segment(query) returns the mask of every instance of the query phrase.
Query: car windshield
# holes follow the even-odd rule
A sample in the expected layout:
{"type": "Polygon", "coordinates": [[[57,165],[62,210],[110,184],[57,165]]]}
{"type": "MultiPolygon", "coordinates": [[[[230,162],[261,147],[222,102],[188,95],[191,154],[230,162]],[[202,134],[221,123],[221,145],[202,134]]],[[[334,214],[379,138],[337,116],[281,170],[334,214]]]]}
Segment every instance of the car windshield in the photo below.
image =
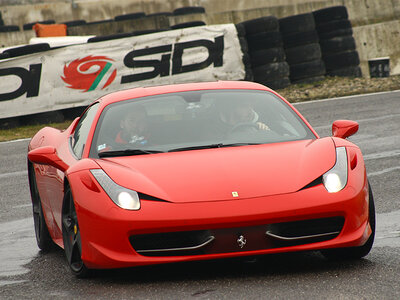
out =
{"type": "Polygon", "coordinates": [[[103,157],[148,154],[163,152],[184,151],[256,144],[263,144],[316,138],[312,132],[301,119],[286,103],[270,92],[254,90],[201,90],[157,95],[116,102],[105,107],[97,125],[90,153],[91,157],[103,157]]]}

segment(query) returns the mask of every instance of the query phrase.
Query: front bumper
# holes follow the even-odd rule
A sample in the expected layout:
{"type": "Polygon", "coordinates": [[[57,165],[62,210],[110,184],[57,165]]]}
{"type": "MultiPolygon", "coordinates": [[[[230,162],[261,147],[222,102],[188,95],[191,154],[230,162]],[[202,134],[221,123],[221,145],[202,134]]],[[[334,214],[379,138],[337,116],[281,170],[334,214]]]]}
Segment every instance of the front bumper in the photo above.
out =
{"type": "Polygon", "coordinates": [[[81,180],[79,174],[70,177],[76,207],[82,242],[82,259],[88,268],[116,268],[184,261],[211,259],[285,252],[323,249],[327,248],[360,246],[366,242],[371,231],[368,222],[368,184],[366,178],[352,181],[350,177],[346,188],[336,194],[329,194],[321,184],[295,193],[237,200],[178,204],[156,201],[142,200],[140,211],[127,211],[116,206],[98,185],[98,192],[88,189],[81,180]],[[189,242],[174,244],[177,235],[189,237],[189,242]],[[160,241],[158,249],[169,250],[174,249],[178,251],[142,251],[154,249],[156,238],[160,241]],[[283,230],[279,223],[289,224],[293,225],[291,230],[283,230]],[[190,240],[191,233],[199,234],[199,239],[190,240]],[[309,237],[294,240],[290,238],[309,235],[309,237]],[[136,240],[141,237],[146,237],[140,243],[136,240]],[[327,220],[335,220],[333,225],[327,220]],[[309,228],[303,230],[301,224],[309,228]],[[324,230],[322,224],[328,224],[324,230]],[[209,235],[214,238],[209,241],[209,235]],[[167,237],[164,242],[160,239],[167,237]]]}

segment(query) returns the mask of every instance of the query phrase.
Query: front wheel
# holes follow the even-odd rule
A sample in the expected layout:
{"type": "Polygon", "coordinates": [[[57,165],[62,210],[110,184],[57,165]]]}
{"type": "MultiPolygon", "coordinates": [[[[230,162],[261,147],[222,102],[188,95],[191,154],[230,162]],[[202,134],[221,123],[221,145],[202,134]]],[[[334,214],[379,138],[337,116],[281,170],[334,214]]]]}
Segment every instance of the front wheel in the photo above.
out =
{"type": "Polygon", "coordinates": [[[78,277],[81,278],[87,277],[89,274],[89,269],[85,265],[82,260],[82,246],[77,216],[74,203],[73,198],[71,191],[68,186],[65,193],[63,206],[62,213],[62,233],[63,237],[64,249],[69,266],[73,274],[78,277]]]}
{"type": "Polygon", "coordinates": [[[32,201],[33,216],[34,222],[35,235],[38,247],[43,251],[47,252],[51,250],[53,246],[53,242],[52,240],[45,221],[43,210],[40,197],[37,186],[36,177],[35,172],[33,167],[30,163],[28,166],[29,178],[29,182],[32,201]]]}
{"type": "Polygon", "coordinates": [[[361,246],[356,247],[340,248],[329,249],[321,250],[321,252],[326,258],[331,259],[337,260],[342,259],[358,259],[363,257],[367,255],[370,251],[372,247],[374,241],[375,233],[376,222],[375,215],[375,207],[374,203],[373,194],[369,184],[369,223],[372,231],[370,236],[365,244],[361,246]]]}

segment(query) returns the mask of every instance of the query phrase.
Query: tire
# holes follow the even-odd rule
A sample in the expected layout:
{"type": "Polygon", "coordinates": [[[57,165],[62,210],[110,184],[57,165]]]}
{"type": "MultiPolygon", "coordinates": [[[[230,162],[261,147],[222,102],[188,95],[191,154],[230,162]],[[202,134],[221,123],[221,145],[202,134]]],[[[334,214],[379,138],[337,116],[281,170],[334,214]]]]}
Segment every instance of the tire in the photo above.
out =
{"type": "Polygon", "coordinates": [[[108,19],[106,20],[102,20],[90,22],[86,23],[86,25],[97,25],[101,24],[112,23],[116,21],[113,19],[108,19]]]}
{"type": "Polygon", "coordinates": [[[79,278],[83,278],[88,276],[90,271],[85,265],[81,258],[82,254],[82,243],[80,235],[80,231],[74,202],[71,190],[68,185],[65,190],[62,212],[62,233],[63,237],[64,249],[68,264],[73,274],[79,278]]]}
{"type": "Polygon", "coordinates": [[[183,15],[201,13],[205,13],[205,8],[201,6],[186,6],[188,7],[184,7],[178,8],[173,11],[173,15],[183,15]]]}
{"type": "Polygon", "coordinates": [[[290,75],[289,77],[292,83],[300,80],[301,79],[313,77],[318,76],[325,75],[326,71],[324,63],[322,60],[315,60],[313,61],[308,62],[292,65],[290,65],[290,75]]]}
{"type": "Polygon", "coordinates": [[[90,43],[99,42],[104,41],[117,39],[121,38],[130,37],[134,35],[133,33],[117,33],[119,34],[115,34],[103,36],[97,36],[90,38],[89,38],[87,42],[90,43]]]}
{"type": "Polygon", "coordinates": [[[286,59],[286,60],[289,64],[289,65],[302,63],[319,59],[321,59],[321,51],[319,43],[315,43],[313,44],[304,45],[287,49],[285,49],[286,59]]]}
{"type": "Polygon", "coordinates": [[[321,24],[316,27],[316,29],[319,34],[323,34],[332,32],[333,31],[342,30],[351,29],[352,27],[350,20],[335,20],[337,21],[333,21],[321,24]]]}
{"type": "Polygon", "coordinates": [[[235,25],[237,33],[238,36],[241,37],[246,37],[246,31],[244,25],[240,23],[236,24],[235,25]]]}
{"type": "Polygon", "coordinates": [[[66,27],[72,27],[84,25],[86,24],[86,21],[84,20],[72,20],[74,21],[69,21],[62,23],[68,26],[66,27]]]}
{"type": "Polygon", "coordinates": [[[245,21],[240,23],[241,24],[245,27],[246,35],[250,35],[255,34],[262,32],[278,31],[279,29],[279,23],[277,18],[273,16],[266,16],[264,17],[258,18],[245,21]]]}
{"type": "Polygon", "coordinates": [[[170,26],[170,27],[172,30],[177,29],[189,28],[191,27],[202,26],[206,25],[206,23],[202,21],[193,21],[189,22],[181,23],[170,26]]]}
{"type": "Polygon", "coordinates": [[[148,30],[142,30],[134,31],[130,34],[132,34],[132,36],[136,36],[148,34],[160,32],[168,30],[166,29],[150,29],[148,30]]]}
{"type": "Polygon", "coordinates": [[[348,14],[347,10],[345,6],[332,6],[334,7],[330,7],[317,10],[313,12],[314,17],[316,24],[329,22],[331,21],[344,19],[348,19],[348,14]]]}
{"type": "Polygon", "coordinates": [[[369,184],[369,222],[372,232],[366,243],[364,245],[356,247],[340,248],[336,248],[321,250],[322,255],[329,259],[334,260],[342,260],[359,259],[367,255],[370,251],[374,242],[375,233],[376,227],[376,223],[375,208],[372,190],[369,184]]]}
{"type": "MultiPolygon", "coordinates": [[[[240,46],[242,53],[244,53],[248,54],[249,52],[249,47],[247,41],[245,37],[241,37],[237,38],[239,39],[240,46]]],[[[248,56],[248,63],[250,63],[250,59],[248,56]]]]}
{"type": "Polygon", "coordinates": [[[348,67],[347,67],[339,69],[327,71],[327,75],[331,76],[348,77],[362,77],[362,72],[360,67],[358,66],[350,66],[348,67]]]}
{"type": "Polygon", "coordinates": [[[250,51],[255,51],[267,49],[272,48],[281,47],[283,46],[283,42],[281,33],[278,31],[271,31],[269,32],[261,32],[256,34],[248,35],[246,37],[249,47],[250,51]]]}
{"type": "Polygon", "coordinates": [[[114,19],[116,21],[132,20],[135,19],[144,18],[146,16],[144,12],[137,12],[139,13],[134,13],[119,15],[115,16],[114,19]]]}
{"type": "Polygon", "coordinates": [[[356,49],[356,44],[354,39],[353,36],[349,35],[347,36],[342,36],[320,41],[320,45],[322,53],[326,56],[330,54],[354,50],[356,49]]]}
{"type": "Polygon", "coordinates": [[[317,43],[319,42],[319,38],[318,34],[316,30],[312,30],[310,31],[287,34],[282,34],[283,44],[285,48],[290,48],[294,47],[308,44],[317,43]]]}
{"type": "Polygon", "coordinates": [[[343,52],[336,54],[328,56],[323,57],[327,71],[329,71],[343,68],[351,66],[357,66],[361,63],[360,62],[359,56],[357,51],[349,51],[347,52],[343,52]]]}
{"type": "Polygon", "coordinates": [[[275,80],[265,81],[257,81],[257,82],[266,86],[274,90],[282,89],[288,87],[291,83],[289,78],[287,77],[282,77],[284,78],[279,78],[275,80]]]}
{"type": "Polygon", "coordinates": [[[0,32],[13,32],[20,31],[20,30],[19,26],[15,25],[3,25],[5,26],[0,26],[0,32]]]}
{"type": "Polygon", "coordinates": [[[301,32],[306,32],[310,31],[315,30],[315,23],[314,18],[312,13],[303,13],[305,14],[301,14],[287,17],[279,19],[279,25],[280,31],[284,34],[296,33],[301,32]]]}
{"type": "Polygon", "coordinates": [[[281,62],[285,61],[285,52],[282,47],[275,47],[277,48],[264,49],[252,52],[250,52],[250,61],[252,66],[258,66],[267,64],[272,63],[281,62]]]}
{"type": "Polygon", "coordinates": [[[253,73],[255,81],[262,81],[264,82],[273,80],[277,78],[281,78],[289,76],[289,65],[285,62],[279,62],[275,63],[272,63],[259,66],[253,68],[253,73]]]}
{"type": "Polygon", "coordinates": [[[0,53],[0,60],[3,59],[5,59],[10,58],[9,54],[5,53],[0,53]]]}
{"type": "Polygon", "coordinates": [[[35,235],[37,244],[40,249],[44,252],[50,251],[53,247],[53,243],[45,220],[43,211],[40,196],[37,187],[36,177],[34,169],[32,164],[28,161],[29,183],[32,202],[32,207],[34,223],[35,235]]]}
{"type": "Polygon", "coordinates": [[[349,29],[340,29],[333,31],[325,33],[318,33],[320,40],[326,39],[330,39],[336,37],[344,36],[348,36],[353,34],[353,32],[352,28],[347,28],[349,29]]]}
{"type": "Polygon", "coordinates": [[[13,48],[3,51],[4,55],[5,54],[7,53],[10,57],[15,57],[39,52],[46,51],[50,49],[50,45],[47,43],[40,43],[36,44],[32,44],[13,48]]]}

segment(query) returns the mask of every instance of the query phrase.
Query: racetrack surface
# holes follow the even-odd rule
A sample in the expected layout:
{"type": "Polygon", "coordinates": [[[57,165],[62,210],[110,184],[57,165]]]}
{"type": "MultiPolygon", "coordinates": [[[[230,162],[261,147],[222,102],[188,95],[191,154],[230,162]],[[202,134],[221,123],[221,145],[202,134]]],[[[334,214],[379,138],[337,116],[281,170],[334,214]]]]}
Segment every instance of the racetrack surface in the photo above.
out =
{"type": "Polygon", "coordinates": [[[400,189],[400,92],[391,92],[299,103],[295,105],[321,136],[330,136],[332,122],[337,119],[351,119],[360,123],[359,132],[348,139],[360,146],[365,158],[369,179],[373,189],[377,214],[377,226],[376,241],[371,252],[366,258],[357,261],[335,262],[325,260],[320,254],[315,252],[265,256],[257,259],[239,260],[227,260],[178,264],[99,272],[95,278],[80,280],[70,274],[62,251],[58,250],[46,255],[39,252],[35,242],[26,168],[26,155],[28,140],[0,143],[0,299],[80,298],[85,299],[260,299],[268,298],[306,299],[400,299],[400,203],[399,199],[400,189]]]}

